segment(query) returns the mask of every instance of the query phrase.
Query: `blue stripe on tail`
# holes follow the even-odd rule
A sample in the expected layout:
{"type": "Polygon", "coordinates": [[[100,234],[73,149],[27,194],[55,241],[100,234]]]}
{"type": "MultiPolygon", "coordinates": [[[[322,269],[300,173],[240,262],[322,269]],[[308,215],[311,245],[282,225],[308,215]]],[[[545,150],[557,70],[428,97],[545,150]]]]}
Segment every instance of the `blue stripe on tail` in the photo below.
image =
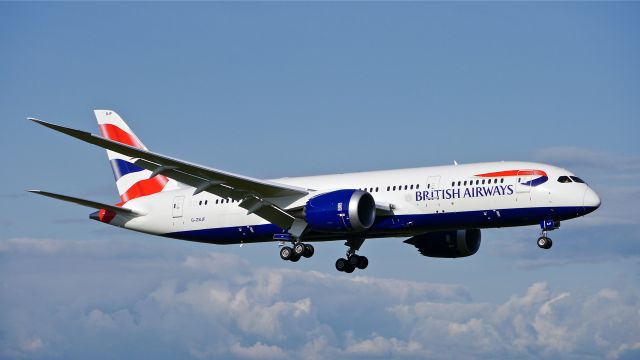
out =
{"type": "Polygon", "coordinates": [[[114,159],[110,161],[114,174],[116,180],[117,180],[126,175],[130,173],[138,172],[144,170],[144,169],[129,162],[125,160],[119,159],[114,159]]]}

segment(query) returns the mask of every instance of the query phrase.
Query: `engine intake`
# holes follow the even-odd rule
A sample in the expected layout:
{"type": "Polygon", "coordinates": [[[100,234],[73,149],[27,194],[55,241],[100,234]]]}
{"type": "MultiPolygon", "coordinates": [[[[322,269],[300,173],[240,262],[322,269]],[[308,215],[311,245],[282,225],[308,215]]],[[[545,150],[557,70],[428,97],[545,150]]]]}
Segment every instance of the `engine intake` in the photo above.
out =
{"type": "Polygon", "coordinates": [[[481,234],[480,229],[470,229],[466,230],[458,230],[428,233],[415,236],[404,241],[404,242],[415,246],[421,254],[428,257],[451,258],[464,257],[474,255],[479,249],[481,242],[481,234]]]}
{"type": "Polygon", "coordinates": [[[304,209],[304,217],[311,229],[323,232],[335,232],[339,233],[348,232],[359,232],[369,229],[373,224],[375,220],[376,208],[375,201],[370,193],[361,190],[345,189],[330,192],[318,195],[308,200],[304,209]]]}

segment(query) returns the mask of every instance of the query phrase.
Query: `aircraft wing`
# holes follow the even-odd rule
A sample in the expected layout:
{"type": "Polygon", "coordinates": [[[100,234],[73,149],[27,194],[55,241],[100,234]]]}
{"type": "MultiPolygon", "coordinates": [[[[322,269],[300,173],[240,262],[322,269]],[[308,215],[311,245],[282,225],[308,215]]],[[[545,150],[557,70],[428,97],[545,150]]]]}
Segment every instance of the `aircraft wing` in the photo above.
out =
{"type": "Polygon", "coordinates": [[[223,197],[239,201],[239,206],[247,209],[249,213],[254,213],[272,223],[286,229],[292,227],[295,221],[296,228],[307,225],[303,221],[294,217],[279,207],[268,201],[269,198],[284,197],[303,197],[309,193],[308,189],[257,179],[210,168],[134,147],[104,138],[87,132],[74,129],[32,118],[28,119],[42,125],[81,140],[127,156],[137,158],[135,165],[143,168],[152,171],[151,177],[161,174],[180,182],[196,188],[194,194],[204,191],[223,197]]]}

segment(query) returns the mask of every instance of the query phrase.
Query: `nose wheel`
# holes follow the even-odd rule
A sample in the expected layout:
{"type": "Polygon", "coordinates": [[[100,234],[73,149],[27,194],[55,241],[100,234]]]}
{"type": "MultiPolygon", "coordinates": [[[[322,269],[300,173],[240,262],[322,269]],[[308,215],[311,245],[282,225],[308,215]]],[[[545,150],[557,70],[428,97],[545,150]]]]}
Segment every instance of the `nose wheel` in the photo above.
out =
{"type": "Polygon", "coordinates": [[[549,249],[551,248],[553,243],[551,239],[546,236],[546,234],[538,238],[537,243],[538,246],[543,249],[549,249]]]}
{"type": "Polygon", "coordinates": [[[538,239],[537,242],[538,247],[545,249],[550,249],[553,243],[551,239],[547,236],[547,232],[560,228],[560,222],[552,220],[544,220],[540,222],[541,230],[542,228],[541,235],[538,239]]]}

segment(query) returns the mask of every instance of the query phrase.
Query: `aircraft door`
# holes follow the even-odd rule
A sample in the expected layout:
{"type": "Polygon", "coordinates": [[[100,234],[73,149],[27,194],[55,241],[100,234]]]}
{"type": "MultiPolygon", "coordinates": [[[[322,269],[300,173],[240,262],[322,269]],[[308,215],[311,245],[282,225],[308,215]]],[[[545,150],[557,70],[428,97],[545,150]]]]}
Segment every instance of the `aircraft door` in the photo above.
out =
{"type": "Polygon", "coordinates": [[[176,196],[173,201],[173,205],[172,214],[173,218],[178,218],[182,217],[183,214],[184,196],[176,196]]]}
{"type": "Polygon", "coordinates": [[[517,172],[515,188],[516,186],[516,193],[530,193],[531,189],[530,183],[533,178],[532,171],[530,170],[521,170],[517,172]]]}

